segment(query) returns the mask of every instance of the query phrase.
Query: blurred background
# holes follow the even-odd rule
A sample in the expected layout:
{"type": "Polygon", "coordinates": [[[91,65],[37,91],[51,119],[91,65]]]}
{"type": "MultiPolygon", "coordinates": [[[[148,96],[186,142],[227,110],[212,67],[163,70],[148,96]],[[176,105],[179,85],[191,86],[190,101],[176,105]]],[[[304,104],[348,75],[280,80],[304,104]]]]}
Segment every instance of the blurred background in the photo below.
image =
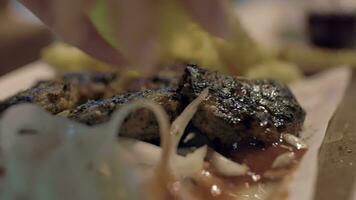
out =
{"type": "MultiPolygon", "coordinates": [[[[350,0],[243,0],[234,1],[235,11],[241,22],[242,26],[256,43],[269,52],[274,52],[278,57],[296,64],[306,75],[322,69],[328,65],[351,64],[356,64],[356,52],[354,51],[356,34],[356,0],[350,0]]],[[[34,16],[15,0],[0,0],[0,75],[4,74],[12,70],[45,57],[43,51],[43,49],[55,41],[55,36],[45,27],[40,23],[38,19],[34,16]]],[[[69,47],[55,47],[65,51],[69,47]]],[[[53,51],[50,53],[52,57],[53,51]]]]}

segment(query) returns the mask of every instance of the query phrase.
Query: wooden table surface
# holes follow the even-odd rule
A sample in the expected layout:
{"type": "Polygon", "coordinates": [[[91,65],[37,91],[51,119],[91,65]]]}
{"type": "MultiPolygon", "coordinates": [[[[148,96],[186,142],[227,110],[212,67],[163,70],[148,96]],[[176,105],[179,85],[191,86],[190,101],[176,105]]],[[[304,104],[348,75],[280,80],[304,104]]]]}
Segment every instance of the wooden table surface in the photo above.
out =
{"type": "Polygon", "coordinates": [[[315,200],[350,200],[356,196],[351,196],[355,194],[356,174],[356,74],[354,70],[352,80],[345,94],[345,96],[334,115],[329,124],[324,141],[321,147],[318,162],[319,168],[317,180],[317,186],[315,196],[315,200]]]}

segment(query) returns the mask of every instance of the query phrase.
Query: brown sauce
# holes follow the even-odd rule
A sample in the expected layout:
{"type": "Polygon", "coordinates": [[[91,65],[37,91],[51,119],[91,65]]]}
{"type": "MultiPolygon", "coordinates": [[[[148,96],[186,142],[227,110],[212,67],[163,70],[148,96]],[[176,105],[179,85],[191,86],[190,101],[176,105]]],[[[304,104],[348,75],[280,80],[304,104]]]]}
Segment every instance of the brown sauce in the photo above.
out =
{"type": "Polygon", "coordinates": [[[193,193],[196,198],[196,199],[213,200],[232,200],[236,199],[234,194],[235,190],[235,185],[231,185],[224,180],[224,179],[220,177],[215,174],[213,169],[212,169],[208,164],[202,172],[194,177],[193,178],[194,184],[195,184],[193,188],[193,193]]]}
{"type": "Polygon", "coordinates": [[[240,191],[247,189],[253,185],[260,184],[281,182],[282,179],[293,171],[304,154],[306,150],[299,150],[295,148],[287,148],[280,144],[276,144],[264,148],[248,145],[242,147],[237,151],[230,153],[229,158],[239,163],[246,163],[250,169],[248,175],[236,177],[228,177],[221,174],[208,163],[205,165],[204,170],[193,178],[194,185],[193,192],[198,199],[211,200],[234,200],[238,199],[240,191]],[[279,169],[272,169],[271,167],[274,160],[280,155],[287,152],[295,152],[295,159],[291,165],[287,167],[279,169]],[[264,176],[266,172],[271,172],[279,178],[274,179],[264,176]]]}

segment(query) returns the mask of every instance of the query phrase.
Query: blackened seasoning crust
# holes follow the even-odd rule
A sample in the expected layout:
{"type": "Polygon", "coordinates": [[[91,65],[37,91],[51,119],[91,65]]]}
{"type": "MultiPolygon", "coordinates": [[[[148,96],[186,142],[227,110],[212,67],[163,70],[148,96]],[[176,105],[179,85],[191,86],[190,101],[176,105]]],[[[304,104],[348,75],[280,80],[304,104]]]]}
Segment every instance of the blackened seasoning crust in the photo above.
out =
{"type": "MultiPolygon", "coordinates": [[[[169,90],[147,90],[134,93],[129,93],[102,100],[93,101],[89,101],[73,110],[70,111],[67,117],[76,121],[90,125],[94,125],[106,122],[110,119],[112,113],[123,105],[132,101],[142,99],[147,99],[155,102],[161,105],[166,110],[172,121],[178,114],[180,110],[180,103],[179,99],[175,93],[169,90]]],[[[159,131],[158,124],[155,117],[152,112],[146,109],[138,109],[129,115],[122,126],[119,135],[144,140],[159,140],[159,131]]]]}
{"type": "Polygon", "coordinates": [[[84,103],[88,100],[95,100],[108,97],[112,97],[117,93],[119,88],[117,88],[115,83],[119,80],[119,76],[115,73],[105,72],[107,73],[93,72],[82,72],[78,73],[68,73],[64,75],[59,79],[66,82],[70,82],[73,86],[78,89],[79,95],[78,105],[84,103]]]}
{"type": "Polygon", "coordinates": [[[177,88],[180,79],[184,72],[186,65],[182,64],[172,64],[161,68],[158,72],[153,75],[149,77],[142,77],[135,80],[131,83],[129,88],[128,89],[129,92],[134,92],[148,89],[153,90],[161,89],[166,88],[177,88]]]}
{"type": "Polygon", "coordinates": [[[66,74],[54,80],[41,81],[28,89],[18,93],[13,96],[6,99],[0,103],[0,113],[1,113],[11,106],[23,103],[35,103],[53,114],[56,114],[65,110],[70,109],[85,102],[89,99],[99,99],[105,97],[114,96],[115,91],[112,85],[117,79],[117,75],[113,73],[88,73],[84,72],[82,73],[74,73],[66,74]]]}
{"type": "Polygon", "coordinates": [[[287,86],[280,82],[271,80],[249,80],[242,78],[207,71],[194,65],[189,65],[186,69],[185,73],[181,79],[178,91],[184,99],[191,101],[197,97],[205,88],[209,87],[209,96],[201,105],[193,120],[193,124],[202,132],[207,134],[210,140],[217,141],[227,145],[233,144],[244,139],[256,139],[268,143],[278,141],[282,132],[287,132],[297,135],[301,128],[305,117],[305,113],[287,86]]]}
{"type": "Polygon", "coordinates": [[[45,81],[37,83],[36,85],[7,99],[0,103],[0,113],[1,113],[11,106],[22,103],[34,103],[42,107],[48,111],[54,114],[58,113],[64,110],[74,107],[78,101],[79,97],[77,88],[73,87],[69,82],[63,81],[59,81],[53,80],[55,81],[45,81]]]}

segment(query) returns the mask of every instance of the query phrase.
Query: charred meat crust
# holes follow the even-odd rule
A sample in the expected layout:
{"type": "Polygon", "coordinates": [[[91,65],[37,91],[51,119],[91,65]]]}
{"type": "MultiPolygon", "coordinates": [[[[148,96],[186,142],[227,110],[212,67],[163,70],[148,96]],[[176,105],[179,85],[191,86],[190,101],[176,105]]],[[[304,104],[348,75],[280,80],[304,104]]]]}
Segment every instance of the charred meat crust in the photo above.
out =
{"type": "MultiPolygon", "coordinates": [[[[166,111],[172,120],[177,116],[180,110],[180,105],[179,97],[172,91],[166,89],[164,90],[147,90],[135,93],[129,93],[112,97],[113,98],[95,101],[89,101],[86,103],[69,112],[67,117],[76,121],[90,125],[93,125],[106,122],[110,119],[111,114],[125,104],[143,98],[153,101],[161,105],[166,111]]],[[[151,111],[144,109],[139,109],[133,112],[126,118],[124,123],[121,128],[120,133],[121,136],[136,138],[143,140],[156,140],[159,138],[158,131],[158,124],[155,117],[151,111]]]]}
{"type": "MultiPolygon", "coordinates": [[[[113,72],[82,72],[78,73],[68,73],[61,76],[54,80],[42,81],[28,89],[0,102],[0,114],[10,106],[22,103],[34,103],[44,108],[53,114],[56,114],[63,111],[75,108],[75,107],[84,103],[89,100],[97,100],[111,97],[123,91],[121,87],[120,89],[117,84],[120,78],[118,74],[113,72]]],[[[178,85],[178,81],[184,70],[184,65],[180,64],[166,66],[152,77],[144,78],[138,78],[132,83],[128,89],[131,92],[137,92],[146,89],[161,89],[169,87],[175,87],[178,85]]]]}
{"type": "Polygon", "coordinates": [[[30,88],[19,93],[5,100],[0,103],[0,113],[1,113],[11,106],[23,103],[34,103],[42,107],[53,114],[56,114],[65,110],[70,109],[85,102],[89,99],[99,99],[105,97],[113,96],[115,92],[111,86],[111,85],[117,78],[116,74],[112,73],[69,73],[55,80],[41,81],[30,88]]]}
{"type": "Polygon", "coordinates": [[[224,144],[230,145],[234,143],[247,138],[251,138],[267,142],[276,142],[280,137],[280,133],[287,132],[294,134],[298,134],[304,121],[305,113],[287,86],[280,82],[272,80],[249,80],[242,78],[211,72],[193,65],[188,65],[180,82],[178,91],[184,99],[191,101],[197,97],[205,88],[209,87],[209,96],[201,105],[193,120],[193,124],[201,131],[207,134],[210,140],[218,141],[224,144]]]}
{"type": "Polygon", "coordinates": [[[119,77],[116,73],[101,73],[95,72],[97,73],[87,72],[81,72],[79,73],[68,73],[63,75],[60,79],[67,82],[71,83],[77,89],[79,93],[79,97],[78,104],[84,103],[88,100],[95,100],[103,98],[110,97],[116,94],[115,84],[119,77]]]}
{"type": "Polygon", "coordinates": [[[158,72],[152,76],[143,78],[139,78],[133,81],[128,89],[129,92],[133,92],[145,90],[147,89],[154,90],[162,89],[167,88],[177,88],[180,79],[183,74],[185,69],[185,65],[183,64],[172,64],[161,68],[158,72]]]}
{"type": "Polygon", "coordinates": [[[44,81],[38,83],[34,86],[22,92],[21,92],[14,96],[7,99],[0,103],[0,113],[1,113],[11,106],[22,103],[34,103],[42,107],[48,111],[54,114],[58,113],[69,108],[73,108],[76,104],[78,102],[79,96],[78,90],[72,86],[69,82],[63,81],[44,81]]]}

